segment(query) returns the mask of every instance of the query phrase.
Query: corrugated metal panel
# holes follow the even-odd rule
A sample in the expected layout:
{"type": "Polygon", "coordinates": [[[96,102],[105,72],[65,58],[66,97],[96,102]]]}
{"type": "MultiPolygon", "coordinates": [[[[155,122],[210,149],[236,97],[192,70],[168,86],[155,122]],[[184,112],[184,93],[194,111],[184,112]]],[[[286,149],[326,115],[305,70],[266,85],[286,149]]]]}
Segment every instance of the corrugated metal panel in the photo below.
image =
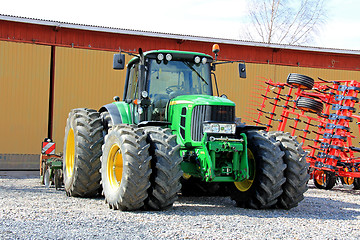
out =
{"type": "Polygon", "coordinates": [[[221,52],[218,58],[224,60],[237,60],[242,59],[248,62],[257,63],[267,63],[281,65],[297,66],[299,64],[303,67],[312,67],[333,69],[360,70],[360,58],[359,51],[317,48],[275,44],[271,44],[234,40],[189,36],[170,34],[165,34],[98,27],[70,24],[37,20],[28,20],[19,18],[3,17],[0,16],[0,40],[14,41],[70,47],[116,51],[121,47],[123,50],[136,52],[139,47],[146,51],[156,49],[167,49],[196,51],[211,54],[211,45],[214,43],[220,43],[221,52]]]}
{"type": "MultiPolygon", "coordinates": [[[[266,64],[262,64],[246,63],[247,73],[247,79],[240,79],[238,75],[238,64],[233,64],[217,65],[216,73],[220,95],[225,94],[236,103],[236,116],[247,120],[252,117],[257,117],[257,113],[256,108],[258,108],[262,101],[261,94],[264,94],[266,85],[262,82],[264,78],[273,80],[275,82],[285,82],[289,73],[297,73],[306,75],[312,77],[316,82],[318,77],[332,81],[333,80],[355,80],[360,81],[360,71],[333,70],[325,69],[299,67],[285,66],[266,64]]],[[[272,105],[267,104],[265,111],[271,111],[272,105]]]]}
{"type": "Polygon", "coordinates": [[[39,168],[39,162],[40,154],[1,154],[0,152],[0,170],[38,170],[39,168]]]}
{"type": "Polygon", "coordinates": [[[346,54],[359,54],[358,50],[333,49],[318,47],[302,46],[283,44],[257,42],[241,40],[206,37],[188,35],[167,33],[147,31],[135,30],[129,29],[115,28],[81,24],[61,22],[48,20],[37,19],[6,15],[0,14],[0,21],[2,20],[11,22],[37,25],[45,27],[53,28],[57,30],[61,28],[71,29],[76,30],[83,30],[102,33],[110,33],[130,35],[138,36],[153,37],[189,41],[212,42],[238,45],[263,47],[272,49],[276,50],[285,49],[306,51],[321,52],[319,51],[331,53],[335,52],[346,54]]]}
{"type": "Polygon", "coordinates": [[[246,64],[247,78],[245,79],[239,77],[238,64],[234,63],[232,64],[225,64],[217,66],[216,71],[217,80],[219,88],[219,94],[226,94],[228,97],[230,99],[236,103],[236,116],[242,118],[249,113],[247,113],[249,106],[253,105],[257,100],[254,96],[258,95],[256,91],[261,86],[257,86],[262,83],[259,81],[260,77],[273,78],[274,74],[274,70],[275,66],[267,64],[254,64],[248,63],[246,64]]]}
{"type": "Polygon", "coordinates": [[[0,145],[0,153],[5,154],[39,154],[41,141],[47,136],[47,128],[49,95],[48,96],[49,87],[50,47],[30,44],[6,42],[0,40],[0,97],[2,116],[0,119],[1,132],[0,145]]]}
{"type": "MultiPolygon", "coordinates": [[[[98,110],[103,105],[112,102],[114,96],[119,96],[122,100],[126,70],[113,70],[113,56],[114,52],[110,52],[80,49],[57,47],[56,52],[55,83],[55,88],[53,133],[53,137],[57,145],[58,151],[62,151],[64,132],[67,117],[71,109],[85,107],[98,110]]],[[[126,56],[126,62],[130,61],[130,57],[126,56]]]]}

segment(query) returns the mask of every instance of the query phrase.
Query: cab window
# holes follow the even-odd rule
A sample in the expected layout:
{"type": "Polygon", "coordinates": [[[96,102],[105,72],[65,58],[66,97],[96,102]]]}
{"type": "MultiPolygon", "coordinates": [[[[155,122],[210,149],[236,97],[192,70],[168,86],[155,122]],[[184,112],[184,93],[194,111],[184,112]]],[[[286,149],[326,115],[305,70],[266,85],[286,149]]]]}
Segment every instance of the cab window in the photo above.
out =
{"type": "Polygon", "coordinates": [[[133,64],[130,70],[129,77],[128,87],[127,90],[127,94],[126,98],[129,99],[135,99],[136,97],[137,92],[138,74],[138,64],[133,64]]]}

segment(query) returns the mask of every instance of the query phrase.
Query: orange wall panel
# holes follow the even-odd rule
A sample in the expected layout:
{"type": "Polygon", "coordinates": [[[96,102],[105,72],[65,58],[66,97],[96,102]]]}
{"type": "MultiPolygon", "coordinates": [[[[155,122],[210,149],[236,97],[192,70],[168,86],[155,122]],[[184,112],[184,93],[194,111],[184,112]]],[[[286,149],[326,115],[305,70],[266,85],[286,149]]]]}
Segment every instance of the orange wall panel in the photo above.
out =
{"type": "MultiPolygon", "coordinates": [[[[119,96],[122,100],[123,94],[124,82],[126,74],[126,70],[115,70],[112,68],[113,64],[113,55],[115,52],[100,51],[60,47],[56,47],[56,59],[54,87],[55,91],[54,99],[53,126],[53,137],[57,144],[57,151],[62,151],[63,145],[66,120],[71,109],[84,107],[98,110],[104,105],[113,101],[113,96],[119,96]]],[[[130,57],[126,57],[126,62],[130,61],[130,57]]]]}
{"type": "Polygon", "coordinates": [[[49,83],[50,61],[50,47],[31,44],[7,42],[0,41],[0,99],[2,115],[0,119],[1,138],[0,139],[0,154],[40,154],[41,142],[47,135],[47,129],[49,102],[49,83]]]}

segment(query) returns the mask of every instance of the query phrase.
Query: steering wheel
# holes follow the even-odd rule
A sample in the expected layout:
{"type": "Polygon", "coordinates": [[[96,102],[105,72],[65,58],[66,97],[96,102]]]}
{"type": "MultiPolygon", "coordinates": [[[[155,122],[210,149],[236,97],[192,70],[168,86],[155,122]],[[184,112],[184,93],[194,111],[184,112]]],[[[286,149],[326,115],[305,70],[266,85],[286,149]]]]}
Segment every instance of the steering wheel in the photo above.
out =
{"type": "Polygon", "coordinates": [[[181,90],[181,88],[177,85],[171,85],[173,86],[168,86],[166,89],[166,93],[169,94],[175,91],[181,90]]]}

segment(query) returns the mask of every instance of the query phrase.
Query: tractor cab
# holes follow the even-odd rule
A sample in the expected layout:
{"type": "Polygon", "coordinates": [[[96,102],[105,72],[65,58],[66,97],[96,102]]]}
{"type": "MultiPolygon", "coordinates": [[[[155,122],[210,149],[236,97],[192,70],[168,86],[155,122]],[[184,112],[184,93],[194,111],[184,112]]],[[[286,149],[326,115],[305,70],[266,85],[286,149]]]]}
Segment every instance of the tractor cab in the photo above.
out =
{"type": "Polygon", "coordinates": [[[192,53],[177,51],[159,50],[144,53],[142,57],[136,57],[131,60],[128,65],[128,72],[126,86],[124,93],[124,101],[131,103],[139,103],[134,107],[137,108],[140,119],[147,121],[167,121],[166,111],[169,101],[181,95],[213,95],[213,91],[211,81],[211,64],[213,60],[211,56],[198,53],[192,53]],[[142,72],[141,60],[143,56],[144,68],[142,72]],[[139,115],[144,114],[144,118],[139,115]]]}

